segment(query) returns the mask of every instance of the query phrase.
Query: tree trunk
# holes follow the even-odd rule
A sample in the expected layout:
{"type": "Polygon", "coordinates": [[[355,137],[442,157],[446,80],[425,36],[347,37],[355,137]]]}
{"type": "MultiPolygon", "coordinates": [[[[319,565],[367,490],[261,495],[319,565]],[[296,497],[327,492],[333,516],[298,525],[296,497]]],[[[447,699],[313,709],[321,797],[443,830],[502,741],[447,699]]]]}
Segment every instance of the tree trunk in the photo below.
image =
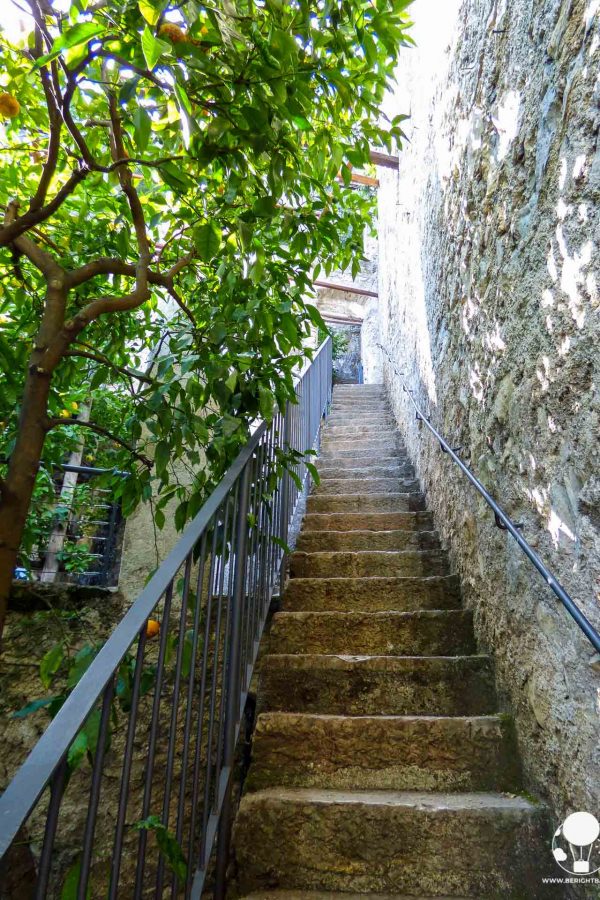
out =
{"type": "Polygon", "coordinates": [[[26,381],[16,442],[11,455],[7,475],[3,483],[0,499],[0,640],[2,635],[14,571],[32,497],[46,434],[47,405],[51,378],[49,373],[38,371],[38,366],[34,359],[38,354],[33,352],[26,381]]]}

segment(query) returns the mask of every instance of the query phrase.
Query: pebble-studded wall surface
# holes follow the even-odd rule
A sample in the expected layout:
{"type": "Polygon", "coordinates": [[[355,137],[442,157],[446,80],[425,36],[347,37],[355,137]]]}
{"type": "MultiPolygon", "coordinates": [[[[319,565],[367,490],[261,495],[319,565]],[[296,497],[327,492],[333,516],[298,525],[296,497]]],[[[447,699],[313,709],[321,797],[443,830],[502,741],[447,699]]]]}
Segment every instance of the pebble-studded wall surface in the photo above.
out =
{"type": "MultiPolygon", "coordinates": [[[[600,0],[448,0],[441,4],[417,0],[412,9],[418,48],[404,53],[389,111],[411,113],[398,173],[381,169],[379,282],[382,336],[397,366],[436,425],[462,452],[477,474],[515,520],[524,524],[524,534],[595,624],[600,626],[600,304],[600,0]]],[[[395,412],[462,582],[465,602],[474,612],[480,648],[494,652],[500,693],[515,715],[530,790],[548,796],[558,817],[579,808],[600,815],[600,660],[510,537],[495,527],[492,514],[416,418],[397,376],[387,364],[385,373],[395,412]]]]}

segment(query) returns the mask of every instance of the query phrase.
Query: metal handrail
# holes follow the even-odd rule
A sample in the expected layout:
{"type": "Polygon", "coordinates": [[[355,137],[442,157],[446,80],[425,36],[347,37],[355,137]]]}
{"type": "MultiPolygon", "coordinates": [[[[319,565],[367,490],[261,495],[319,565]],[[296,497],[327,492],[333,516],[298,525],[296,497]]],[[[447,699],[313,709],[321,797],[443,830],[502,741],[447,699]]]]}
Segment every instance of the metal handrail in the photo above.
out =
{"type": "Polygon", "coordinates": [[[98,859],[111,860],[106,896],[148,897],[148,880],[154,880],[154,897],[162,898],[165,881],[171,879],[171,896],[200,898],[218,832],[216,897],[224,897],[234,753],[256,658],[271,599],[279,586],[285,564],[289,527],[311,472],[299,455],[292,469],[281,469],[281,454],[305,454],[318,444],[321,423],[332,397],[332,342],[329,336],[296,381],[297,402],[276,411],[271,422],[262,421],[214,491],[93,660],[0,798],[0,864],[4,864],[13,842],[26,843],[30,818],[36,829],[45,820],[42,848],[37,862],[36,900],[55,892],[65,874],[56,867],[66,856],[79,867],[77,898],[86,899],[91,871],[98,859]],[[65,846],[60,812],[69,770],[68,751],[93,716],[96,728],[92,770],[79,847],[65,846]],[[161,822],[187,858],[187,875],[165,874],[165,856],[147,859],[148,832],[140,829],[134,883],[123,884],[122,859],[124,843],[134,824],[157,812],[161,822]],[[121,768],[118,795],[106,796],[105,769],[121,768]],[[130,779],[134,762],[143,768],[143,786],[135,792],[130,779]],[[97,822],[99,816],[115,830],[109,847],[97,822]],[[124,729],[111,740],[111,718],[124,715],[124,729]],[[158,646],[153,648],[147,621],[159,620],[158,646]],[[123,680],[129,671],[128,693],[123,703],[123,680]],[[47,809],[42,808],[49,787],[47,809]],[[152,700],[149,709],[142,696],[152,700]]]}
{"type": "Polygon", "coordinates": [[[467,465],[461,460],[456,451],[461,448],[453,448],[442,436],[424,414],[415,400],[412,391],[405,382],[402,373],[398,371],[387,349],[381,344],[377,344],[386,355],[392,368],[398,377],[416,412],[416,418],[424,423],[438,441],[443,452],[448,454],[494,512],[495,524],[500,528],[509,532],[524,553],[563,605],[596,650],[600,654],[600,635],[573,599],[545,565],[519,531],[522,525],[513,521],[485,488],[467,465]]]}

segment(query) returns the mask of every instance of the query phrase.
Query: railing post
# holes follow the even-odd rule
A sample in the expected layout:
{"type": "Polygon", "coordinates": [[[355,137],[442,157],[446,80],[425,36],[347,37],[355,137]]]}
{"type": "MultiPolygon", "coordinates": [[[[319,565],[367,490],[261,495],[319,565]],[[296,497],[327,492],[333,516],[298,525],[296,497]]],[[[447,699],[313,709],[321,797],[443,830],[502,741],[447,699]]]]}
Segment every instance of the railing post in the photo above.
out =
{"type": "Polygon", "coordinates": [[[236,530],[236,552],[234,566],[234,579],[231,614],[230,618],[229,659],[225,670],[223,687],[226,692],[226,702],[223,756],[223,768],[228,772],[226,789],[219,824],[216,865],[216,874],[214,896],[215,900],[225,900],[227,869],[230,845],[232,817],[232,788],[237,726],[240,714],[240,672],[243,611],[245,599],[245,578],[247,566],[248,513],[251,465],[247,462],[240,480],[236,530]]]}
{"type": "MultiPolygon", "coordinates": [[[[290,475],[286,468],[283,474],[282,483],[281,518],[281,533],[280,538],[286,545],[288,540],[289,530],[289,521],[290,475]]],[[[291,419],[290,402],[287,400],[284,415],[283,442],[283,448],[285,453],[289,449],[291,428],[291,419]]],[[[285,577],[285,572],[287,561],[287,552],[284,550],[281,562],[279,582],[279,592],[280,598],[283,594],[285,577]]]]}

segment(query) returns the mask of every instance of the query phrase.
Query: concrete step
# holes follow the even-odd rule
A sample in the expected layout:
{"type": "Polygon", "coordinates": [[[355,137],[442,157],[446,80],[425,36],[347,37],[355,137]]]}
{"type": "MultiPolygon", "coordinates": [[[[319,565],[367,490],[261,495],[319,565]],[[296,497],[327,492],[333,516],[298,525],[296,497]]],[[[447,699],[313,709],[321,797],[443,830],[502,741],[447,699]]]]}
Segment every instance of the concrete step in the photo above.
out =
{"type": "Polygon", "coordinates": [[[321,531],[311,530],[305,530],[299,535],[295,550],[305,552],[358,551],[364,550],[379,551],[419,551],[440,550],[439,536],[436,531],[413,532],[405,530],[371,531],[367,530],[341,531],[325,530],[321,531]]]}
{"type": "Polygon", "coordinates": [[[421,531],[433,531],[433,521],[431,513],[427,511],[411,511],[409,512],[378,512],[364,513],[360,512],[338,513],[308,513],[303,520],[303,530],[308,531],[316,530],[355,531],[367,530],[372,532],[394,530],[421,531]]]}
{"type": "Polygon", "coordinates": [[[420,491],[421,487],[420,482],[413,477],[400,477],[395,475],[388,477],[367,477],[355,479],[343,478],[323,478],[319,485],[314,486],[313,493],[326,494],[369,493],[407,493],[420,491]]]}
{"type": "Polygon", "coordinates": [[[444,717],[416,716],[366,716],[354,717],[275,712],[261,714],[257,719],[252,748],[253,759],[245,790],[257,790],[271,786],[436,791],[515,791],[520,784],[520,770],[512,720],[502,716],[444,717]]]}
{"type": "Polygon", "coordinates": [[[269,652],[273,654],[317,653],[351,655],[355,654],[433,656],[467,655],[475,652],[472,615],[468,610],[449,610],[393,611],[362,612],[354,611],[281,611],[274,616],[268,642],[269,652]]]}
{"type": "Polygon", "coordinates": [[[546,810],[524,798],[493,793],[437,793],[274,788],[245,795],[241,802],[236,827],[236,859],[242,892],[276,887],[291,890],[323,890],[366,893],[455,895],[531,898],[541,896],[540,871],[545,865],[548,871],[555,865],[547,849],[546,810]]]}
{"type": "Polygon", "coordinates": [[[422,493],[404,493],[371,494],[351,493],[331,496],[311,494],[307,500],[307,513],[350,513],[354,512],[367,513],[381,513],[386,512],[395,513],[421,511],[425,509],[425,501],[422,493]]]}
{"type": "Polygon", "coordinates": [[[389,610],[409,611],[423,609],[453,609],[460,606],[460,590],[457,576],[375,578],[295,578],[289,580],[284,594],[283,605],[285,610],[325,611],[366,611],[389,610]]]}
{"type": "Polygon", "coordinates": [[[377,576],[387,577],[404,576],[428,576],[449,574],[447,556],[444,551],[334,551],[313,553],[295,552],[290,556],[290,578],[372,577],[377,576]]]}
{"type": "Polygon", "coordinates": [[[260,670],[259,702],[261,711],[272,710],[323,713],[342,715],[485,715],[496,712],[495,691],[489,657],[481,655],[444,657],[400,656],[355,656],[312,654],[276,654],[264,656],[260,670]]]}

